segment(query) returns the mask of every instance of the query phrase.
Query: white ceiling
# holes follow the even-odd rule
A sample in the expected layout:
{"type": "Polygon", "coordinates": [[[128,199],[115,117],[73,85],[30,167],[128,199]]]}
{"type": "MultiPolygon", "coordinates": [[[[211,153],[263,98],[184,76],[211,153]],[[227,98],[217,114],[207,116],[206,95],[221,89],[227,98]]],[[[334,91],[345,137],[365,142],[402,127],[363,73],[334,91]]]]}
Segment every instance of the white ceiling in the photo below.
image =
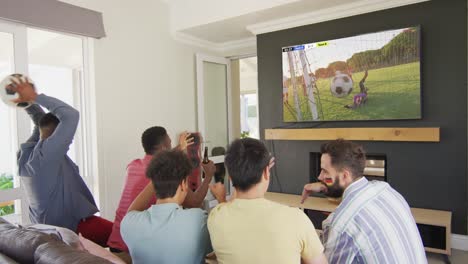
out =
{"type": "MultiPolygon", "coordinates": [[[[256,35],[310,24],[377,11],[431,0],[158,0],[165,2],[169,9],[170,30],[176,40],[216,52],[228,56],[255,53],[256,35]]],[[[72,4],[79,5],[89,0],[59,0],[72,4]]],[[[103,14],[105,20],[107,14],[103,14]]],[[[118,6],[118,0],[115,5],[118,6]]]]}
{"type": "Polygon", "coordinates": [[[202,47],[206,47],[219,52],[224,52],[241,48],[255,47],[255,35],[326,21],[412,4],[431,0],[258,0],[254,1],[250,0],[163,0],[169,5],[171,20],[171,30],[177,39],[184,42],[202,47]]]}
{"type": "MultiPolygon", "coordinates": [[[[176,40],[189,44],[218,52],[227,56],[231,56],[230,51],[239,50],[250,50],[246,53],[242,52],[238,54],[246,54],[254,52],[256,44],[255,35],[280,30],[366,13],[422,2],[431,0],[158,0],[165,2],[169,8],[170,30],[176,40]]],[[[84,0],[59,0],[68,3],[80,5],[84,0]]]]}

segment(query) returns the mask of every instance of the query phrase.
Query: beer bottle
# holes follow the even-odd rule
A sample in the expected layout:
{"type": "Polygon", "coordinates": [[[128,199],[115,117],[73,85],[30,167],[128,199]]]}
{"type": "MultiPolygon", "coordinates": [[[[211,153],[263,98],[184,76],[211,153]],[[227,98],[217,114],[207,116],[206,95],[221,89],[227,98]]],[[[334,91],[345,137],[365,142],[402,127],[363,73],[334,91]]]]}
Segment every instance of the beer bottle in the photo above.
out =
{"type": "MultiPolygon", "coordinates": [[[[206,146],[205,145],[204,152],[202,163],[205,164],[209,163],[208,154],[208,147],[206,146]]],[[[202,175],[202,179],[205,179],[205,172],[203,172],[202,175]]]]}

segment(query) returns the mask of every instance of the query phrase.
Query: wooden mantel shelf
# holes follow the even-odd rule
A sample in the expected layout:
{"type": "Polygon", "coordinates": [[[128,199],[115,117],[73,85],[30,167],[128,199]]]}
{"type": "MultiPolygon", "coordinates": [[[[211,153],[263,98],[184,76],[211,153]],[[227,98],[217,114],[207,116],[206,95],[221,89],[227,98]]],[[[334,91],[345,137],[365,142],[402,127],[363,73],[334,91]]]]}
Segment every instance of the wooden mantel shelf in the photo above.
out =
{"type": "Polygon", "coordinates": [[[366,141],[395,141],[418,142],[440,142],[440,127],[409,128],[399,127],[377,128],[315,128],[293,129],[265,129],[265,140],[332,140],[342,138],[347,140],[366,141]]]}

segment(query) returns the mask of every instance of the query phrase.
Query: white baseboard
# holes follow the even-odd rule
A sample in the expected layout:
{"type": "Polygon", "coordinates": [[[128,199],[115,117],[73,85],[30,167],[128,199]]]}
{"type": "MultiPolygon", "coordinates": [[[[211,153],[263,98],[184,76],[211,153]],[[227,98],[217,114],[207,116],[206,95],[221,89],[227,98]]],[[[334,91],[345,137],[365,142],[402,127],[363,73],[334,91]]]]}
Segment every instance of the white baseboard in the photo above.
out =
{"type": "Polygon", "coordinates": [[[468,236],[466,235],[452,234],[451,244],[453,249],[463,250],[464,251],[468,251],[468,236]]]}

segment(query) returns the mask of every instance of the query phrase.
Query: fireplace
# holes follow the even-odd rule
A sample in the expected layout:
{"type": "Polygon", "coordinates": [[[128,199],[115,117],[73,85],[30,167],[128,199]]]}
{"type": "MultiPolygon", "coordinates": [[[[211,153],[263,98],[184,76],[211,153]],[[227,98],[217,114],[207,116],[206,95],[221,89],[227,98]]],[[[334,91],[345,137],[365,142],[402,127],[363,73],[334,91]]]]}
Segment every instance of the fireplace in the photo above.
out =
{"type": "MultiPolygon", "coordinates": [[[[387,158],[385,154],[366,154],[366,166],[364,170],[364,175],[368,180],[372,180],[387,181],[387,158]]],[[[309,164],[310,172],[310,178],[309,182],[317,182],[321,170],[320,161],[321,157],[321,153],[317,152],[310,152],[310,160],[309,164]]]]}

